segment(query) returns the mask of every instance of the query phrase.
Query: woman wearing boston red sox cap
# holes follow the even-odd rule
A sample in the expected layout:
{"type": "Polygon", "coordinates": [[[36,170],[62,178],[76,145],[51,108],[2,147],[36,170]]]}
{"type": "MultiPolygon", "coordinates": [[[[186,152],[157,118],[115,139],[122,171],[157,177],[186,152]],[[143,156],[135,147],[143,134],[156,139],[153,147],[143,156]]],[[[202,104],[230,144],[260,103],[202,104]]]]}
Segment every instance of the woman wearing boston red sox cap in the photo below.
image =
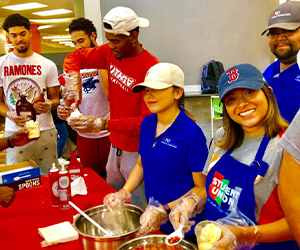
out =
{"type": "MultiPolygon", "coordinates": [[[[293,239],[278,199],[277,187],[283,151],[278,142],[280,137],[287,127],[287,123],[280,115],[273,92],[258,69],[249,64],[240,64],[229,69],[223,73],[219,81],[219,96],[223,106],[223,127],[215,133],[209,156],[203,173],[206,177],[205,183],[207,198],[204,211],[207,220],[217,221],[216,226],[220,228],[222,232],[215,243],[209,242],[211,249],[298,249],[296,243],[293,239]]],[[[171,222],[176,227],[180,221],[179,216],[182,212],[182,207],[176,205],[170,215],[171,222]]],[[[199,249],[207,249],[206,240],[199,240],[199,249]]],[[[204,232],[195,230],[200,235],[204,232]]]]}

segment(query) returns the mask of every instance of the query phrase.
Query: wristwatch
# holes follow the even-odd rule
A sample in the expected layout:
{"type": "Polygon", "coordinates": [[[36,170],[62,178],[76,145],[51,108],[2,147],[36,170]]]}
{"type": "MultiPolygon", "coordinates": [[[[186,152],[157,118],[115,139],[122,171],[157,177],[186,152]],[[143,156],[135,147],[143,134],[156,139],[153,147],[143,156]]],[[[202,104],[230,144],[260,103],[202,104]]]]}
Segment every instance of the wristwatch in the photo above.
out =
{"type": "Polygon", "coordinates": [[[168,204],[166,203],[167,204],[163,204],[163,207],[165,211],[169,214],[171,211],[171,210],[168,204]]]}

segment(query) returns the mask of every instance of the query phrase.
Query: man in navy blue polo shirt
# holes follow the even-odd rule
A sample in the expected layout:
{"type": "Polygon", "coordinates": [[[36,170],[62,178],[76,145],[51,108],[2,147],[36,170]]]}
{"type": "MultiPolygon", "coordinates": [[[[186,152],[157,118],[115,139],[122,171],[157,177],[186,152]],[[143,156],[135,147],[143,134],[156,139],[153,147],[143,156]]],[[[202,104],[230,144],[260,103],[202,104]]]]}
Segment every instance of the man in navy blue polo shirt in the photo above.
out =
{"type": "Polygon", "coordinates": [[[262,35],[266,33],[269,39],[269,44],[271,51],[278,59],[267,68],[263,74],[269,84],[273,89],[274,94],[277,100],[278,106],[282,116],[290,123],[293,119],[300,107],[300,71],[297,62],[297,54],[300,48],[300,2],[290,1],[278,6],[272,13],[269,19],[268,27],[263,31],[262,35]]]}

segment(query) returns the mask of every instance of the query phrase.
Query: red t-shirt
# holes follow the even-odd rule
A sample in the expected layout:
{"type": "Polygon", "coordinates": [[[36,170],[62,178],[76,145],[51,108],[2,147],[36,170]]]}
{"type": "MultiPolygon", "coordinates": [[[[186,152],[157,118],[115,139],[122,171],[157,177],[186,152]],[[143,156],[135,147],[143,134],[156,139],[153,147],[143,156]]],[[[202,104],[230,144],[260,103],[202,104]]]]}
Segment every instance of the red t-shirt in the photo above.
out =
{"type": "Polygon", "coordinates": [[[78,73],[80,69],[87,68],[91,68],[104,69],[108,70],[108,95],[110,110],[110,115],[109,126],[111,143],[120,149],[131,152],[137,152],[139,144],[140,125],[144,117],[150,114],[150,112],[143,99],[144,93],[132,93],[131,88],[139,83],[143,82],[146,74],[149,68],[158,63],[158,59],[146,50],[134,57],[124,57],[120,59],[116,59],[110,48],[108,43],[98,46],[98,47],[80,50],[76,50],[67,56],[64,62],[64,69],[67,73],[75,71],[78,73]]]}

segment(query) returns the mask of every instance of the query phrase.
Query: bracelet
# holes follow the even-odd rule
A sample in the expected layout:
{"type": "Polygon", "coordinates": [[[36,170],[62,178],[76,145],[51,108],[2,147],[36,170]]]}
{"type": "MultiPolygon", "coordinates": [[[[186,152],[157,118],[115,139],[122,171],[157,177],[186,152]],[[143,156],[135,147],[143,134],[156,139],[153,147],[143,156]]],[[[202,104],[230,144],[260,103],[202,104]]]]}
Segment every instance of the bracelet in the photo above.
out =
{"type": "Polygon", "coordinates": [[[8,145],[10,148],[14,148],[14,146],[12,144],[10,136],[8,138],[7,136],[7,141],[8,145]]]}
{"type": "Polygon", "coordinates": [[[169,214],[171,211],[171,210],[168,204],[166,203],[167,204],[162,204],[163,207],[165,211],[169,214]]]}
{"type": "Polygon", "coordinates": [[[107,120],[105,118],[104,120],[103,126],[102,130],[105,130],[107,120]]]}

